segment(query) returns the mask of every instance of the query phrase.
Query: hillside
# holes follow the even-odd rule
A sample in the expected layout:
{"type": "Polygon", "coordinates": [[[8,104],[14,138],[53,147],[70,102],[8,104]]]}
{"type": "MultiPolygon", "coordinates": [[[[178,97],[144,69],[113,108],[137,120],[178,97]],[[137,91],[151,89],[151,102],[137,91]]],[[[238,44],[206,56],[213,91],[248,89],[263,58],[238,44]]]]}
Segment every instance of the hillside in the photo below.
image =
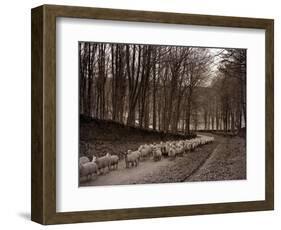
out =
{"type": "Polygon", "coordinates": [[[112,154],[116,154],[123,158],[125,152],[129,149],[133,150],[138,148],[142,144],[146,143],[149,144],[149,143],[172,140],[189,139],[196,136],[194,135],[188,135],[167,133],[151,130],[146,129],[142,129],[135,127],[131,127],[109,120],[100,120],[87,117],[83,116],[80,116],[80,148],[79,155],[81,156],[85,155],[91,158],[93,155],[100,156],[105,154],[108,152],[112,154]]]}

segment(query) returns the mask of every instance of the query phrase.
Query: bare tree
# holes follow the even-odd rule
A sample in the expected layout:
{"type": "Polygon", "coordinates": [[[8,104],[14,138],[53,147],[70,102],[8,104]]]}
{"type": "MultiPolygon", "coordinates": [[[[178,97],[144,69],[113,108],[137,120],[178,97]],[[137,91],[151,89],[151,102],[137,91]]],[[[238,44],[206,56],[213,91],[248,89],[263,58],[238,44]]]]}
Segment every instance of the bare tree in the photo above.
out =
{"type": "Polygon", "coordinates": [[[135,126],[168,132],[184,132],[189,135],[193,130],[200,129],[234,131],[246,125],[246,51],[241,49],[219,49],[173,46],[163,46],[147,45],[79,42],[80,114],[100,119],[108,119],[128,125],[135,126]]]}

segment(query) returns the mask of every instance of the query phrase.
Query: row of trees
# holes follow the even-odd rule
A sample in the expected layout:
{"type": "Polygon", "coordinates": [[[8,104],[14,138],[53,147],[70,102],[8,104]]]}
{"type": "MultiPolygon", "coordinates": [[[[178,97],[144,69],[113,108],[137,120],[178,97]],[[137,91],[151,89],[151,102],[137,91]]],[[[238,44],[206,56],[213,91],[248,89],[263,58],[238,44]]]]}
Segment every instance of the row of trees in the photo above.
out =
{"type": "Polygon", "coordinates": [[[101,119],[108,119],[129,125],[166,131],[190,133],[191,129],[236,129],[244,124],[242,117],[246,118],[245,93],[246,69],[246,54],[244,50],[230,49],[229,50],[189,47],[166,46],[123,44],[114,44],[79,42],[79,49],[80,106],[80,114],[101,119]],[[205,126],[202,127],[202,120],[205,126]]]}
{"type": "Polygon", "coordinates": [[[211,86],[205,96],[203,109],[204,119],[204,129],[221,130],[229,130],[234,131],[246,126],[246,50],[242,49],[225,49],[219,56],[219,62],[217,66],[217,77],[213,81],[211,86]]]}

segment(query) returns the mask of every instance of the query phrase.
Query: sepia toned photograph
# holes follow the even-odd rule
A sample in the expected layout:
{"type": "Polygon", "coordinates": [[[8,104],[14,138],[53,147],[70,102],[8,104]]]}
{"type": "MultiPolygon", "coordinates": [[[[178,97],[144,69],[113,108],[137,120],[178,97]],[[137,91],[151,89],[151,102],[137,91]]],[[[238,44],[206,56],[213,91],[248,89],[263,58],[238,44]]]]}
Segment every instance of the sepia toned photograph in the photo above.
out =
{"type": "Polygon", "coordinates": [[[133,44],[90,42],[78,42],[79,78],[79,154],[78,158],[79,172],[79,186],[97,186],[142,184],[243,180],[247,179],[246,170],[246,77],[247,50],[238,48],[181,46],[167,45],[133,44]]]}

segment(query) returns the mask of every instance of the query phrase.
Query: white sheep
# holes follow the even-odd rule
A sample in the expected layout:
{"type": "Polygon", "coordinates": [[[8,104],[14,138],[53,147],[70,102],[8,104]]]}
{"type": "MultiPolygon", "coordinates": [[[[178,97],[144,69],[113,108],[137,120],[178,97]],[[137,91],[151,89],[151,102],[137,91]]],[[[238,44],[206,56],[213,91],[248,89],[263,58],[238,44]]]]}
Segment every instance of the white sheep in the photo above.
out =
{"type": "Polygon", "coordinates": [[[158,147],[156,147],[153,151],[153,157],[154,161],[160,161],[162,157],[162,153],[160,148],[158,147]]]}
{"type": "Polygon", "coordinates": [[[169,148],[168,155],[171,160],[174,160],[176,157],[176,152],[173,146],[172,146],[169,148]]]}
{"type": "Polygon", "coordinates": [[[182,157],[183,155],[183,148],[179,145],[178,144],[175,148],[176,156],[178,156],[182,157]]]}
{"type": "Polygon", "coordinates": [[[90,161],[88,157],[84,156],[83,156],[79,158],[79,163],[84,164],[90,161]]]}
{"type": "Polygon", "coordinates": [[[168,150],[169,142],[165,143],[160,142],[162,143],[160,143],[162,155],[165,157],[168,157],[168,150]]]}
{"type": "Polygon", "coordinates": [[[110,167],[113,167],[113,169],[117,169],[118,167],[119,157],[116,155],[111,155],[110,158],[110,167]]]}
{"type": "Polygon", "coordinates": [[[95,157],[93,158],[93,162],[95,162],[97,164],[98,168],[99,171],[103,173],[104,173],[107,167],[109,172],[110,168],[110,154],[108,153],[104,156],[99,158],[95,157]]]}
{"type": "Polygon", "coordinates": [[[126,168],[129,168],[131,164],[132,167],[136,166],[134,167],[137,167],[139,162],[140,156],[140,152],[138,151],[134,151],[134,152],[130,150],[128,150],[127,155],[126,153],[125,158],[126,168]]]}
{"type": "Polygon", "coordinates": [[[81,163],[79,163],[79,173],[81,178],[86,178],[86,180],[87,180],[91,179],[94,174],[96,175],[100,174],[99,173],[98,167],[96,163],[92,161],[93,162],[87,162],[83,164],[81,163]]]}
{"type": "Polygon", "coordinates": [[[191,146],[190,151],[193,152],[195,150],[196,146],[197,146],[195,142],[194,142],[190,144],[192,145],[191,146]]]}
{"type": "Polygon", "coordinates": [[[189,150],[190,152],[191,146],[191,144],[190,143],[186,141],[184,144],[184,151],[186,154],[189,150]]]}
{"type": "Polygon", "coordinates": [[[140,156],[142,160],[145,159],[150,156],[152,150],[150,145],[141,145],[138,150],[140,152],[140,156]]]}

